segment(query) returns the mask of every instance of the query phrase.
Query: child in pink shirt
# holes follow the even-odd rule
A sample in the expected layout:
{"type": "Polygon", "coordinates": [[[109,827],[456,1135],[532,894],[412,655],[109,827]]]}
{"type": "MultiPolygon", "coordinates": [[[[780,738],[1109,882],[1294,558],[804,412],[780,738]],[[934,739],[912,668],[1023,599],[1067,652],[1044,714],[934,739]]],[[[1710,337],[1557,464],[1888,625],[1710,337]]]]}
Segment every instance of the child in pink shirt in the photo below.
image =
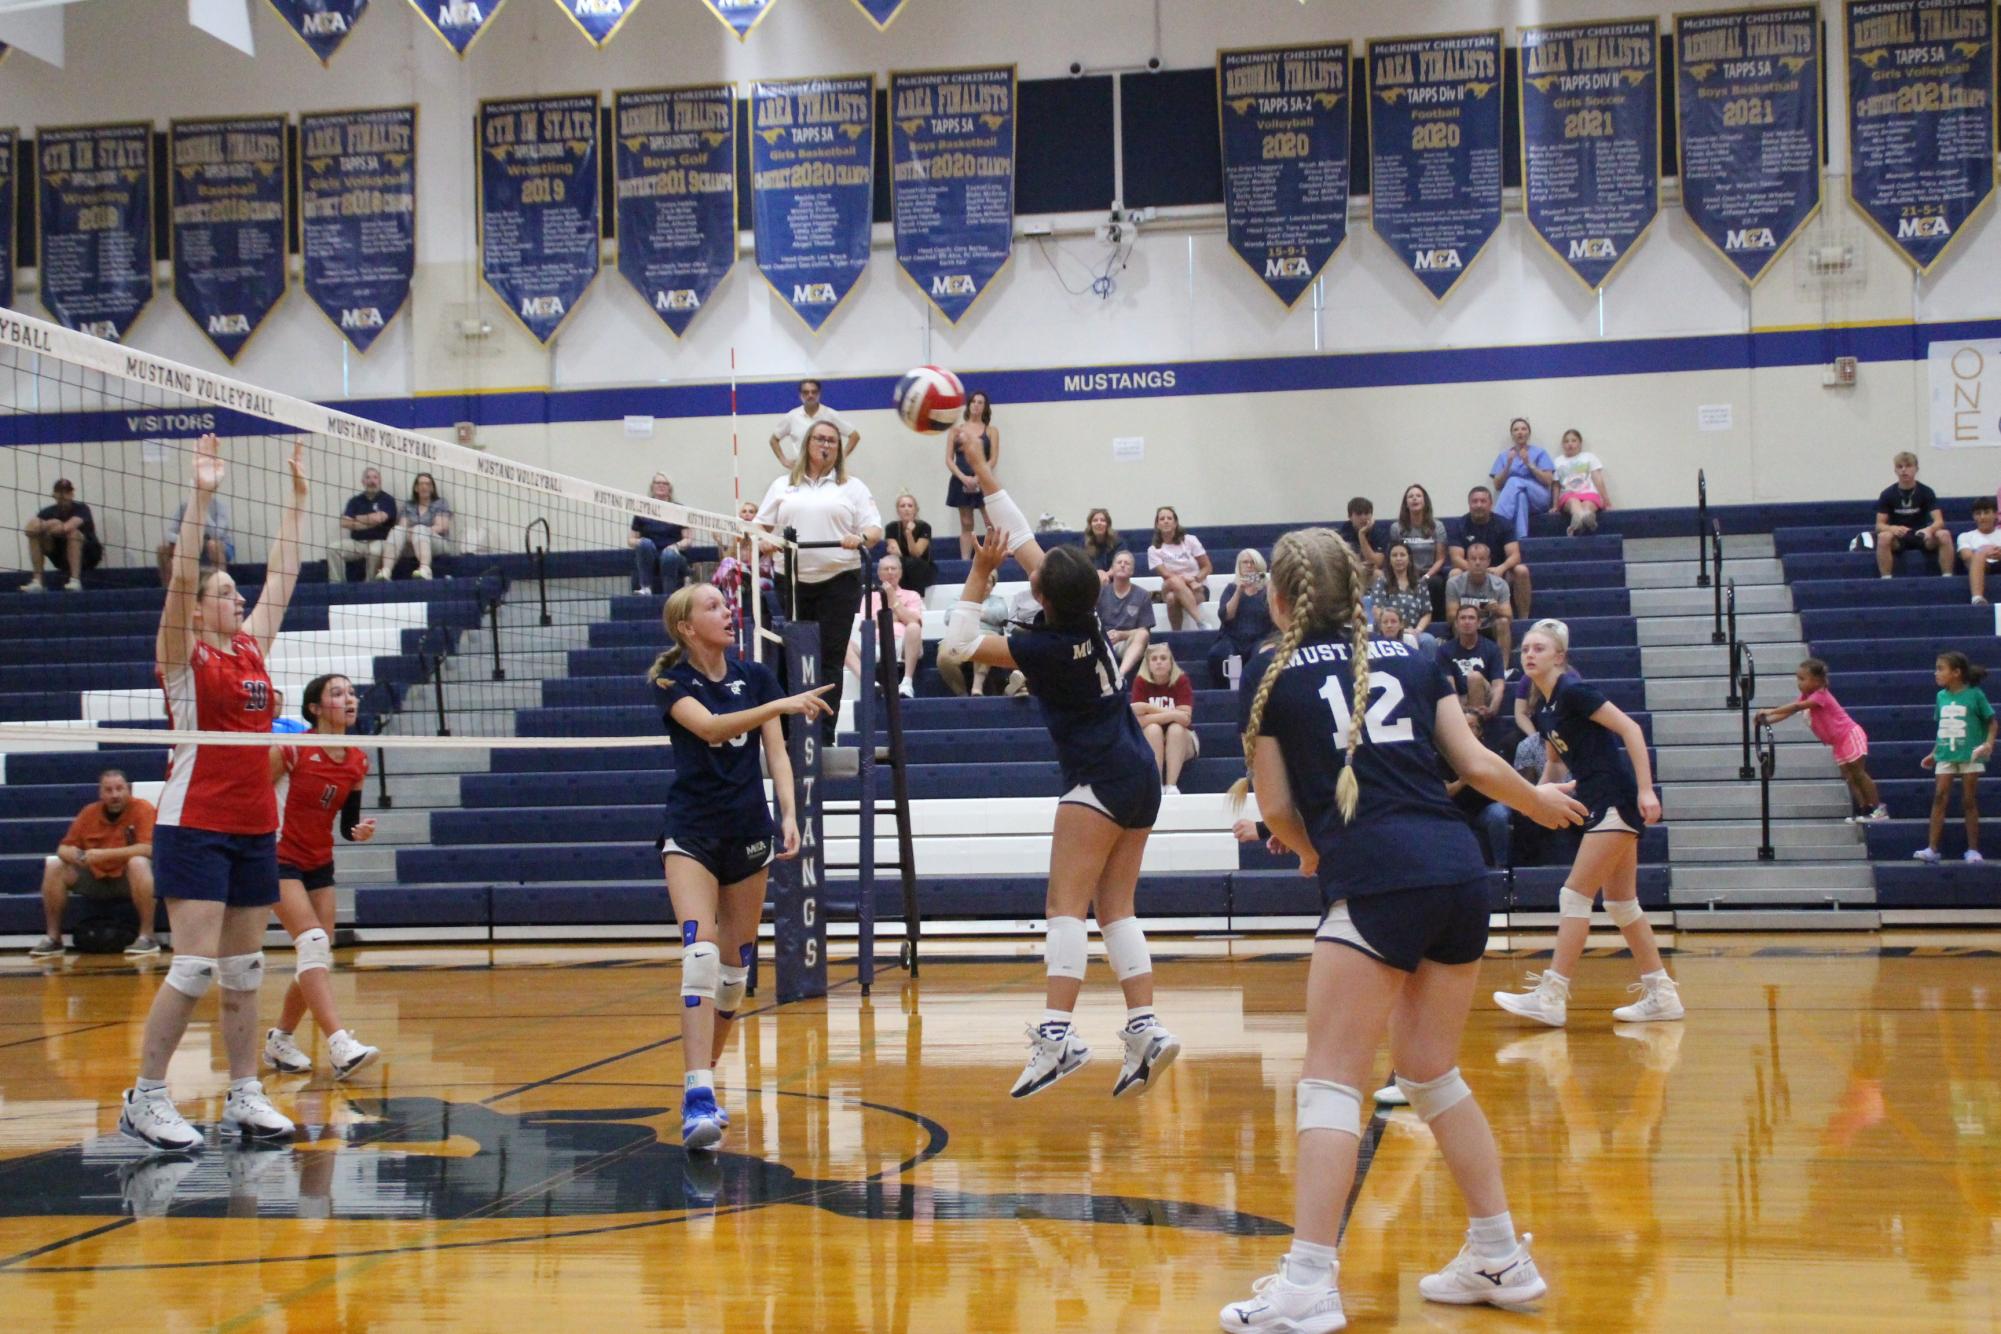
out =
{"type": "Polygon", "coordinates": [[[1817,658],[1804,659],[1795,672],[1800,698],[1779,708],[1759,711],[1756,717],[1760,723],[1775,723],[1805,709],[1813,734],[1833,751],[1833,757],[1849,787],[1857,809],[1847,823],[1886,821],[1890,815],[1865,767],[1869,741],[1865,730],[1854,721],[1829,690],[1827,665],[1817,658]]]}

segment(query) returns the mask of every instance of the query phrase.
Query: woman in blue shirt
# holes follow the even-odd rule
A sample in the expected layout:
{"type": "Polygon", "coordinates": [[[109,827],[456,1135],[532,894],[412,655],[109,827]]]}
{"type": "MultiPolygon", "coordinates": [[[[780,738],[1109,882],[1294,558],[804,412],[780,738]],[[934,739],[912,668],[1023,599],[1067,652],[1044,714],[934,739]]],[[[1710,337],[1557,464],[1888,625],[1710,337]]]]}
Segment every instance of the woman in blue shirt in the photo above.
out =
{"type": "Polygon", "coordinates": [[[1527,418],[1517,417],[1510,422],[1510,445],[1498,454],[1491,470],[1492,483],[1495,492],[1494,513],[1512,524],[1517,540],[1529,538],[1532,515],[1551,509],[1554,462],[1545,450],[1530,443],[1531,427],[1527,418]]]}

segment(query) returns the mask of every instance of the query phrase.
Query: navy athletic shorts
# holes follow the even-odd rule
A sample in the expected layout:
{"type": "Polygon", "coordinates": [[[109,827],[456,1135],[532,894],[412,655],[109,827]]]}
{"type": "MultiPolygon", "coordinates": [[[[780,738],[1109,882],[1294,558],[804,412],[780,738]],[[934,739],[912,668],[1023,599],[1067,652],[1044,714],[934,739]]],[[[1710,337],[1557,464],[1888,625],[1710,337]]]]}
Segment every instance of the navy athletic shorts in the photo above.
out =
{"type": "Polygon", "coordinates": [[[220,902],[229,907],[268,907],[279,900],[275,832],[258,835],[234,835],[179,826],[156,825],[153,842],[156,893],[162,900],[179,899],[220,902]]]}
{"type": "Polygon", "coordinates": [[[1341,943],[1403,972],[1414,972],[1424,960],[1452,966],[1480,961],[1487,943],[1490,904],[1487,878],[1483,877],[1457,885],[1415,888],[1346,898],[1331,905],[1315,935],[1317,940],[1341,943]]]}
{"type": "Polygon", "coordinates": [[[756,837],[696,838],[663,839],[660,843],[661,856],[679,855],[690,858],[710,872],[720,886],[728,886],[748,879],[769,865],[775,856],[776,835],[767,834],[756,837]]]}

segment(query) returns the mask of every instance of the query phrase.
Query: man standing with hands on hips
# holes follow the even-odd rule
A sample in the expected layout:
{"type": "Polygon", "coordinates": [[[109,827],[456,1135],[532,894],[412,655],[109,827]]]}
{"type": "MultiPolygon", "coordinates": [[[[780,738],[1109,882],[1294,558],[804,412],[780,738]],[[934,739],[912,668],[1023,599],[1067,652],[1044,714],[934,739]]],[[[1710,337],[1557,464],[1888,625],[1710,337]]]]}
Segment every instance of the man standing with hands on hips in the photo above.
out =
{"type": "Polygon", "coordinates": [[[798,385],[800,404],[786,414],[770,438],[770,447],[783,468],[792,470],[811,428],[820,422],[830,422],[838,429],[842,443],[842,459],[848,458],[858,446],[861,435],[842,415],[822,402],[821,382],[808,377],[798,385]]]}

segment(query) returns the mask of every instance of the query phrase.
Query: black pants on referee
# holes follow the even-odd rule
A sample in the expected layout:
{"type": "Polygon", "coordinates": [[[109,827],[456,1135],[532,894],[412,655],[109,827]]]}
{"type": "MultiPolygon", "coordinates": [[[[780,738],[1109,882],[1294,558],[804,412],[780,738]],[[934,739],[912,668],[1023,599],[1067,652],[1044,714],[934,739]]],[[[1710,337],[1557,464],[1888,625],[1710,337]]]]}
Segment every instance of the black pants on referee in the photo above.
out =
{"type": "Polygon", "coordinates": [[[849,570],[820,581],[799,580],[795,586],[797,622],[818,624],[820,635],[821,681],[832,683],[833,689],[823,697],[833,712],[821,721],[823,745],[834,744],[843,685],[843,662],[854,622],[862,603],[862,580],[859,570],[849,570]]]}

